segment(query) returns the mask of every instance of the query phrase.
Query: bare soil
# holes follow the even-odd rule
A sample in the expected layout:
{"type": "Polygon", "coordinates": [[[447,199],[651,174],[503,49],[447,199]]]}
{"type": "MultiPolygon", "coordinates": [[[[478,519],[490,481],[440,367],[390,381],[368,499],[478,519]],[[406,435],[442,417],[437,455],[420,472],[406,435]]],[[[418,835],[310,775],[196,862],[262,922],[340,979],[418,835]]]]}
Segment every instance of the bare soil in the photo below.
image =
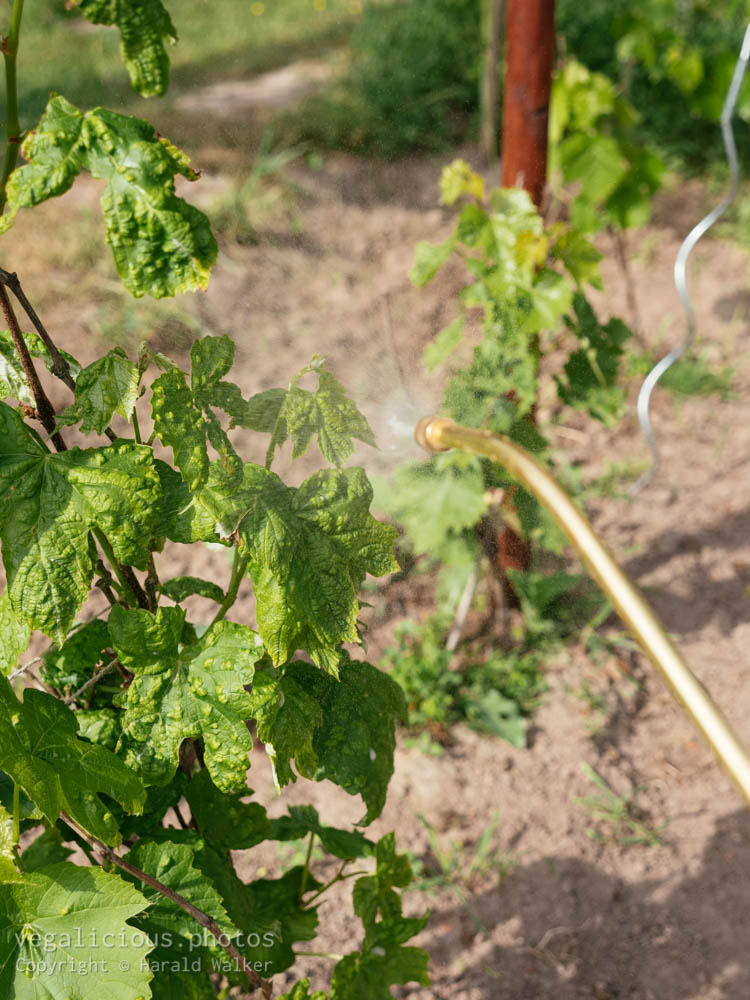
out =
{"type": "MultiPolygon", "coordinates": [[[[427,875],[440,875],[421,814],[458,859],[434,890],[407,894],[409,914],[431,907],[432,918],[418,941],[432,955],[433,986],[395,988],[396,996],[425,1000],[617,1000],[747,1000],[750,995],[750,813],[655,673],[638,655],[611,654],[594,664],[575,647],[548,664],[549,691],[534,720],[531,746],[523,751],[459,728],[442,756],[428,756],[400,741],[388,805],[370,833],[397,830],[400,846],[422,861],[427,875]],[[586,761],[617,793],[634,801],[661,843],[629,845],[576,800],[596,792],[581,768],[586,761]],[[469,874],[472,852],[499,810],[490,860],[469,874]]],[[[237,379],[247,393],[283,383],[316,352],[329,354],[334,369],[361,403],[385,449],[360,456],[370,469],[385,469],[410,448],[388,425],[394,416],[409,425],[439,400],[439,379],[428,383],[415,360],[431,336],[451,319],[460,272],[450,268],[428,289],[416,292],[406,279],[416,240],[443,237],[451,221],[436,205],[440,160],[414,160],[385,165],[330,154],[319,170],[293,168],[299,233],[269,223],[257,245],[225,244],[208,292],[179,305],[180,350],[197,331],[231,334],[238,346],[237,379]]],[[[702,343],[736,367],[734,400],[695,397],[679,405],[663,390],[654,395],[654,421],[663,449],[663,467],[655,483],[634,499],[604,498],[590,505],[591,518],[626,569],[645,590],[697,674],[743,738],[750,743],[750,503],[750,298],[746,289],[750,254],[735,243],[709,238],[699,245],[690,273],[702,343]]],[[[12,264],[61,345],[88,360],[107,339],[100,327],[109,309],[136,321],[122,339],[132,344],[141,335],[167,347],[177,322],[138,303],[126,315],[93,223],[98,188],[82,180],[68,196],[18,221],[12,264]]],[[[704,212],[708,195],[699,184],[680,184],[659,198],[653,223],[629,237],[631,264],[647,342],[669,347],[683,336],[683,323],[670,271],[683,235],[704,212]]],[[[555,433],[556,444],[594,476],[614,460],[625,463],[647,457],[632,411],[615,431],[577,417],[567,418],[555,433]]],[[[275,816],[292,803],[312,801],[330,824],[356,822],[362,805],[331,785],[300,782],[276,797],[262,749],[255,752],[248,781],[275,816]]],[[[429,586],[383,583],[371,617],[370,658],[376,660],[398,618],[429,613],[429,586]]],[[[344,887],[321,905],[321,936],[304,950],[347,952],[358,943],[344,887]]],[[[233,163],[222,150],[201,151],[208,202],[226,192],[233,163]]],[[[163,556],[162,570],[229,576],[220,552],[210,568],[191,548],[163,556]]],[[[606,293],[599,299],[604,310],[628,316],[622,276],[604,240],[606,293]]],[[[276,869],[283,854],[271,848],[238,858],[245,878],[276,869]]],[[[299,966],[321,987],[327,961],[306,958],[299,966]]],[[[249,585],[237,608],[238,620],[253,620],[249,585]]],[[[291,475],[300,479],[315,463],[305,459],[291,475]]],[[[321,860],[313,868],[321,878],[333,870],[321,860]]]]}

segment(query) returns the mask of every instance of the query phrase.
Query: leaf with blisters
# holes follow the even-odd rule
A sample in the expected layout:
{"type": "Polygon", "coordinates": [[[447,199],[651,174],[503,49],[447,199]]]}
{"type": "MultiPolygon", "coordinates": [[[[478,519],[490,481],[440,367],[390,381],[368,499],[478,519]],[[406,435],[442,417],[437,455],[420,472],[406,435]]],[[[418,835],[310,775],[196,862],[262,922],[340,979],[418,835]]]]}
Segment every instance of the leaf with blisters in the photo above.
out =
{"type": "Polygon", "coordinates": [[[153,536],[159,510],[160,486],[151,448],[123,441],[98,449],[73,449],[57,454],[50,453],[38,435],[7,405],[0,402],[0,538],[11,604],[18,619],[63,643],[74,618],[87,597],[94,574],[88,532],[97,527],[107,536],[116,556],[123,563],[145,568],[150,554],[149,541],[153,536]]]}
{"type": "Polygon", "coordinates": [[[313,746],[314,731],[323,723],[322,711],[318,703],[290,677],[278,670],[256,672],[251,693],[252,716],[256,721],[258,737],[265,743],[267,753],[273,769],[274,781],[279,790],[291,781],[297,781],[291,766],[292,758],[300,775],[309,778],[314,777],[318,762],[313,746]]]}
{"type": "Polygon", "coordinates": [[[296,660],[285,668],[285,675],[292,679],[321,706],[323,721],[313,736],[313,749],[318,759],[317,780],[328,779],[342,787],[351,795],[361,795],[368,811],[362,822],[371,823],[381,812],[385,802],[386,789],[393,772],[396,721],[407,722],[406,702],[401,688],[386,674],[366,662],[351,660],[346,652],[341,652],[338,681],[311,666],[296,660]]]}
{"type": "Polygon", "coordinates": [[[203,490],[198,500],[212,516],[225,538],[238,531],[240,555],[247,557],[255,591],[258,629],[274,664],[285,663],[298,648],[305,649],[317,664],[335,673],[339,646],[345,642],[357,642],[358,591],[367,573],[380,576],[399,568],[392,553],[396,530],[379,522],[368,513],[373,493],[363,469],[325,470],[312,475],[299,489],[288,488],[274,473],[250,463],[244,465],[242,485],[229,491],[221,481],[203,490]]]}
{"type": "Polygon", "coordinates": [[[165,42],[172,44],[177,41],[177,35],[169,15],[160,0],[74,0],[75,4],[90,22],[101,25],[117,26],[121,37],[121,54],[129,74],[133,88],[144,97],[161,95],[166,92],[169,80],[169,58],[165,49],[165,42]]]}
{"type": "Polygon", "coordinates": [[[216,522],[210,511],[197,503],[188,486],[177,471],[163,461],[156,459],[154,464],[160,481],[161,493],[161,501],[157,516],[154,534],[160,540],[166,538],[182,544],[191,544],[197,541],[219,543],[220,539],[216,529],[216,522]]]}
{"type": "Polygon", "coordinates": [[[17,666],[19,655],[27,649],[30,636],[30,631],[28,626],[18,621],[13,611],[7,589],[0,596],[0,674],[10,675],[17,666]]]}
{"type": "Polygon", "coordinates": [[[260,637],[249,627],[223,620],[210,627],[196,643],[179,648],[186,614],[181,608],[161,608],[154,614],[145,610],[127,611],[116,605],[108,618],[112,643],[123,665],[136,676],[119,699],[126,712],[122,720],[121,750],[127,763],[138,770],[147,784],[166,784],[176,771],[180,746],[185,739],[204,737],[206,765],[214,781],[223,792],[244,788],[252,740],[244,721],[250,717],[250,698],[243,687],[252,681],[256,661],[264,654],[260,637]]]}
{"type": "Polygon", "coordinates": [[[20,880],[4,886],[0,898],[0,995],[17,1000],[41,1000],[45,998],[85,1000],[143,1000],[151,995],[148,956],[153,946],[146,936],[128,921],[144,911],[149,904],[141,892],[118,876],[96,867],[81,867],[64,862],[24,875],[20,880]]]}
{"type": "Polygon", "coordinates": [[[131,418],[138,398],[140,375],[137,365],[130,362],[122,349],[116,348],[82,370],[76,380],[74,409],[82,418],[81,431],[86,432],[95,431],[101,434],[110,422],[115,412],[127,420],[131,418]]]}
{"type": "Polygon", "coordinates": [[[37,805],[50,822],[55,822],[63,810],[93,835],[110,844],[118,844],[120,840],[118,828],[111,812],[99,796],[103,793],[118,802],[129,812],[141,812],[146,793],[137,775],[109,750],[79,739],[76,715],[57,699],[41,691],[26,689],[22,703],[17,699],[7,680],[0,678],[0,766],[37,805]]]}
{"type": "Polygon", "coordinates": [[[137,297],[147,294],[159,298],[205,287],[218,250],[206,216],[175,194],[175,174],[181,174],[190,181],[198,178],[185,155],[157,134],[147,122],[100,108],[83,113],[60,95],[53,95],[38,126],[30,132],[21,149],[28,163],[12,172],[7,188],[8,208],[2,224],[8,229],[17,211],[65,193],[82,170],[88,170],[94,177],[107,181],[102,200],[107,236],[119,274],[129,291],[137,297]]]}
{"type": "Polygon", "coordinates": [[[155,430],[163,444],[173,449],[175,462],[190,490],[195,493],[206,483],[209,467],[207,439],[219,455],[224,474],[231,485],[240,474],[241,463],[213,410],[229,399],[237,406],[237,396],[241,400],[239,387],[221,380],[232,366],[235,346],[227,336],[204,338],[194,343],[191,350],[192,369],[190,387],[183,372],[177,368],[172,368],[155,380],[152,387],[152,412],[155,430]]]}

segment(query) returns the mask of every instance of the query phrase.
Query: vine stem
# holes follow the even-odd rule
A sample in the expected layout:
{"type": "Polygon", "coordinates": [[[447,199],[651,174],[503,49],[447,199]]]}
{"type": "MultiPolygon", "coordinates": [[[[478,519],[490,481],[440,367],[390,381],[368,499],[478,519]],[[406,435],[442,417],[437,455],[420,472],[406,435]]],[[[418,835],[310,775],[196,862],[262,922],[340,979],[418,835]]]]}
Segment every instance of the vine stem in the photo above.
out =
{"type": "Polygon", "coordinates": [[[272,997],[272,984],[258,975],[212,917],[195,906],[191,902],[157,879],[138,868],[116,853],[116,851],[88,833],[65,812],[61,812],[61,819],[94,849],[103,859],[125,871],[156,891],[189,914],[197,923],[214,936],[217,942],[235,962],[240,970],[245,974],[252,990],[260,989],[264,998],[268,1000],[272,997]]]}
{"type": "Polygon", "coordinates": [[[5,66],[6,94],[6,148],[0,184],[0,211],[5,208],[7,182],[16,165],[21,138],[17,96],[16,63],[21,22],[23,12],[24,0],[13,0],[9,33],[2,41],[2,50],[5,66]]]}
{"type": "Polygon", "coordinates": [[[131,568],[123,565],[118,561],[111,544],[99,527],[93,527],[93,533],[103,549],[114,570],[125,597],[132,603],[142,608],[149,608],[149,603],[147,597],[131,568]]]}
{"type": "Polygon", "coordinates": [[[4,285],[0,282],[0,308],[5,318],[35,402],[38,418],[48,433],[57,451],[62,452],[68,449],[57,428],[54,409],[42,386],[21,331],[13,308],[4,285]]]}
{"type": "Polygon", "coordinates": [[[79,699],[79,697],[96,684],[101,678],[114,669],[118,662],[117,656],[115,657],[90,678],[77,690],[63,699],[64,704],[68,705],[79,699]]]}
{"type": "Polygon", "coordinates": [[[298,898],[301,901],[304,895],[310,871],[310,865],[315,837],[315,832],[311,831],[309,836],[304,866],[300,882],[300,886],[298,898]]]}
{"type": "Polygon", "coordinates": [[[14,845],[18,845],[20,838],[20,786],[14,781],[13,790],[13,839],[14,845]]]}
{"type": "Polygon", "coordinates": [[[228,611],[236,601],[239,589],[248,561],[248,556],[240,557],[238,548],[235,547],[232,570],[229,586],[224,600],[210,624],[212,626],[224,618],[228,611]]]}
{"type": "Polygon", "coordinates": [[[367,875],[367,871],[359,871],[351,872],[346,875],[343,874],[345,868],[352,862],[348,859],[345,859],[334,877],[325,884],[308,899],[305,904],[305,908],[308,908],[333,885],[338,882],[362,875],[367,875]]]}

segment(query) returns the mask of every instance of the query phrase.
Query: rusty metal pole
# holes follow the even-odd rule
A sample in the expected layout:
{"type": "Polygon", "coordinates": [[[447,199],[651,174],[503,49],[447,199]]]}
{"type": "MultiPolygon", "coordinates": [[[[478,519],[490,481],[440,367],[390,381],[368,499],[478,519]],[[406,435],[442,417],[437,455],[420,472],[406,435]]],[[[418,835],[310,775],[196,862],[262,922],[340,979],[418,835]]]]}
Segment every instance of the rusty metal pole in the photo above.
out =
{"type": "Polygon", "coordinates": [[[502,185],[508,187],[522,187],[528,191],[537,207],[541,206],[546,182],[548,114],[555,41],[555,0],[506,0],[506,65],[503,107],[502,160],[502,185]]]}
{"type": "MultiPolygon", "coordinates": [[[[506,0],[505,67],[503,106],[502,143],[502,186],[507,187],[522,187],[529,193],[535,205],[541,209],[546,185],[549,105],[555,46],[555,0],[506,0]]],[[[493,542],[505,600],[512,606],[517,606],[517,598],[507,578],[507,571],[511,569],[527,570],[531,562],[531,549],[528,541],[506,523],[494,535],[493,542]]],[[[512,506],[512,495],[506,500],[512,506]]]]}

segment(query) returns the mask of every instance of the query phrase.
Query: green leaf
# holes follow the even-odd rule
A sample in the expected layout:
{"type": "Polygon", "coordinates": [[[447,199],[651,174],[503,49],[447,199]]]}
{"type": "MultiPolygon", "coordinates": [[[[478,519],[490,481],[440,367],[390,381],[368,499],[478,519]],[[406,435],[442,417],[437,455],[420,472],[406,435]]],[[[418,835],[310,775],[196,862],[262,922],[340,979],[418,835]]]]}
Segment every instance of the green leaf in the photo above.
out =
{"type": "MultiPolygon", "coordinates": [[[[0,333],[0,398],[11,396],[28,405],[34,405],[34,399],[29,387],[10,331],[3,329],[0,333]]],[[[32,358],[40,358],[48,370],[52,370],[54,362],[46,346],[35,332],[24,332],[23,337],[32,358]]],[[[75,380],[81,369],[77,361],[63,349],[59,351],[68,364],[71,375],[75,380]]]]}
{"type": "Polygon", "coordinates": [[[215,786],[207,772],[204,768],[196,774],[188,784],[185,794],[192,813],[202,837],[212,846],[221,851],[248,849],[268,838],[269,822],[264,808],[259,803],[242,801],[242,795],[250,795],[252,790],[245,788],[242,793],[224,793],[215,786]]]}
{"type": "MultiPolygon", "coordinates": [[[[220,896],[213,884],[194,864],[194,852],[188,845],[140,839],[127,854],[127,861],[173,890],[212,918],[229,938],[240,933],[228,917],[220,896]]],[[[158,945],[151,958],[157,959],[169,956],[169,948],[159,947],[159,940],[165,941],[170,934],[172,944],[187,950],[187,941],[200,932],[194,918],[159,892],[144,883],[142,891],[151,904],[147,913],[136,922],[158,945]]],[[[133,876],[125,875],[126,880],[136,882],[133,876]]]]}
{"type": "Polygon", "coordinates": [[[292,758],[300,775],[313,779],[318,764],[317,757],[313,749],[313,734],[323,721],[322,710],[316,701],[290,677],[279,671],[257,671],[251,693],[252,717],[256,720],[258,737],[266,744],[267,755],[272,765],[275,784],[279,790],[291,781],[296,781],[296,776],[290,767],[292,758]]]}
{"type": "Polygon", "coordinates": [[[421,362],[430,374],[453,353],[461,341],[464,329],[464,316],[459,316],[436,334],[431,343],[426,346],[422,354],[421,362]]]}
{"type": "Polygon", "coordinates": [[[99,796],[105,794],[121,804],[129,812],[141,812],[146,793],[137,775],[109,750],[78,739],[76,715],[57,699],[41,691],[26,689],[23,702],[19,702],[6,679],[0,677],[0,766],[38,806],[47,819],[54,823],[63,809],[90,833],[109,844],[117,845],[120,841],[117,825],[110,810],[99,796]]]}
{"type": "Polygon", "coordinates": [[[102,662],[105,648],[110,644],[109,633],[106,623],[97,618],[72,632],[59,649],[50,649],[44,654],[42,664],[42,676],[46,683],[62,694],[67,694],[78,689],[89,679],[97,665],[102,662]]]}
{"type": "Polygon", "coordinates": [[[587,199],[596,204],[602,203],[612,193],[627,171],[627,167],[619,145],[615,139],[604,135],[591,136],[581,132],[576,132],[562,141],[559,148],[559,157],[564,179],[568,182],[580,181],[587,199]]]}
{"type": "Polygon", "coordinates": [[[0,538],[11,604],[18,619],[54,638],[62,646],[72,621],[87,597],[94,573],[88,533],[96,527],[108,537],[116,557],[123,563],[145,568],[150,554],[149,541],[154,535],[159,509],[160,485],[150,448],[129,442],[118,442],[101,449],[75,449],[52,455],[39,437],[12,408],[0,402],[0,538]]]}
{"type": "Polygon", "coordinates": [[[524,748],[527,744],[526,722],[522,716],[517,702],[510,698],[504,697],[498,690],[490,690],[482,693],[482,697],[466,703],[466,717],[468,724],[479,731],[489,733],[507,741],[512,745],[520,749],[524,748]]]}
{"type": "Polygon", "coordinates": [[[161,590],[164,595],[176,603],[181,603],[189,596],[197,595],[221,604],[224,599],[224,591],[215,583],[192,576],[178,576],[162,583],[161,590]]]}
{"type": "Polygon", "coordinates": [[[99,709],[79,709],[76,713],[81,738],[93,743],[115,751],[121,732],[120,722],[121,713],[109,708],[99,709]]]}
{"type": "Polygon", "coordinates": [[[607,424],[612,424],[621,413],[624,402],[624,391],[617,383],[620,359],[624,351],[623,344],[632,335],[629,329],[620,319],[614,318],[602,325],[588,302],[580,292],[574,297],[574,309],[575,319],[567,321],[569,327],[577,337],[581,346],[577,351],[571,353],[564,367],[564,377],[556,377],[558,394],[563,402],[575,408],[588,411],[590,415],[607,424]]]}
{"type": "Polygon", "coordinates": [[[78,1000],[143,1000],[151,995],[149,984],[148,956],[153,946],[147,938],[127,921],[142,912],[149,905],[143,895],[119,877],[96,867],[80,867],[67,863],[60,863],[23,876],[21,880],[5,885],[0,896],[0,995],[18,1000],[40,1000],[44,997],[74,998],[78,1000]]]}
{"type": "Polygon", "coordinates": [[[290,806],[287,814],[271,821],[267,839],[282,841],[299,840],[313,833],[318,837],[327,852],[343,860],[372,856],[374,852],[374,844],[358,831],[348,831],[322,825],[316,809],[310,805],[303,806],[290,806]]]}
{"type": "Polygon", "coordinates": [[[135,408],[138,397],[140,374],[137,366],[128,360],[127,356],[121,348],[116,348],[82,370],[76,379],[75,394],[75,409],[82,419],[81,430],[85,432],[95,431],[101,434],[110,422],[115,412],[129,421],[135,408]]]}
{"type": "Polygon", "coordinates": [[[220,543],[215,520],[209,511],[197,503],[188,486],[177,471],[163,461],[156,459],[154,464],[160,481],[162,497],[154,534],[159,539],[167,538],[177,543],[190,544],[199,541],[220,543]]]}
{"type": "Polygon", "coordinates": [[[451,534],[455,535],[477,524],[486,512],[488,505],[481,465],[477,458],[462,456],[458,462],[455,455],[437,457],[432,463],[414,463],[403,466],[395,475],[391,497],[388,502],[388,510],[407,530],[415,552],[433,555],[451,534]]]}
{"type": "MultiPolygon", "coordinates": [[[[68,860],[73,851],[64,845],[61,832],[58,825],[44,831],[38,836],[24,849],[21,860],[23,871],[29,873],[68,860]]],[[[0,882],[4,881],[0,875],[0,882]]]]}
{"type": "Polygon", "coordinates": [[[312,993],[309,992],[311,982],[307,979],[302,979],[293,986],[292,990],[282,995],[279,1000],[329,1000],[328,996],[325,992],[316,990],[312,993]]]}
{"type": "MultiPolygon", "coordinates": [[[[393,772],[396,721],[406,722],[407,715],[405,699],[401,689],[390,677],[366,662],[354,661],[344,652],[340,658],[338,680],[317,670],[311,665],[296,661],[285,667],[285,675],[292,678],[316,700],[322,710],[323,721],[313,736],[313,749],[318,759],[317,780],[329,779],[352,795],[360,794],[368,810],[362,822],[371,823],[380,813],[384,805],[387,786],[393,772]]],[[[280,713],[287,711],[285,705],[278,709],[280,713]]]]}
{"type": "Polygon", "coordinates": [[[242,415],[241,426],[261,432],[273,433],[287,396],[287,390],[277,388],[268,390],[254,395],[245,404],[242,415]]]}
{"type": "Polygon", "coordinates": [[[121,54],[128,71],[133,88],[144,97],[161,95],[166,92],[169,80],[169,60],[164,45],[165,41],[173,44],[177,39],[177,34],[167,11],[159,0],[75,0],[76,5],[91,23],[117,26],[121,36],[121,54]]]}
{"type": "Polygon", "coordinates": [[[30,629],[24,624],[18,622],[12,608],[8,592],[6,589],[0,596],[0,673],[9,676],[15,669],[18,663],[19,655],[27,649],[30,636],[30,629]]]}
{"type": "Polygon", "coordinates": [[[221,380],[231,367],[234,355],[234,344],[227,336],[204,338],[194,343],[191,350],[192,370],[190,388],[183,372],[177,368],[170,369],[154,381],[152,388],[152,413],[155,431],[164,445],[172,448],[175,462],[190,490],[195,493],[206,483],[209,467],[207,439],[219,454],[225,476],[233,483],[240,472],[240,461],[213,411],[213,406],[221,406],[227,395],[224,390],[229,389],[231,397],[239,395],[239,388],[221,380]]]}
{"type": "Polygon", "coordinates": [[[376,845],[376,871],[374,875],[358,879],[353,890],[354,909],[366,929],[361,951],[346,956],[334,969],[331,986],[331,1000],[390,1000],[390,985],[415,981],[429,986],[428,957],[424,950],[412,947],[402,947],[404,942],[422,930],[428,921],[429,913],[419,918],[402,917],[401,899],[394,887],[404,888],[413,878],[408,860],[405,856],[396,854],[394,834],[387,834],[376,845]]]}
{"type": "Polygon", "coordinates": [[[293,378],[283,400],[270,393],[263,394],[266,398],[262,406],[256,396],[248,405],[249,414],[244,418],[239,412],[235,416],[235,422],[241,425],[260,429],[274,411],[276,416],[271,428],[271,437],[265,465],[270,468],[275,452],[290,436],[293,444],[292,459],[298,458],[306,452],[312,438],[316,434],[320,451],[328,461],[339,467],[352,455],[354,438],[375,447],[375,439],[367,421],[347,394],[343,386],[324,366],[324,358],[315,356],[310,363],[293,378]],[[310,372],[318,376],[318,389],[314,392],[299,387],[299,381],[310,372]]]}
{"type": "Polygon", "coordinates": [[[409,278],[416,287],[423,287],[431,281],[452,255],[456,244],[456,237],[453,235],[441,244],[432,244],[426,241],[418,241],[415,250],[415,260],[414,264],[408,273],[409,278]]]}
{"type": "Polygon", "coordinates": [[[99,108],[83,113],[60,95],[53,95],[37,128],[30,132],[21,149],[29,164],[13,171],[7,187],[8,209],[3,221],[7,229],[17,211],[65,193],[81,170],[88,170],[94,177],[107,181],[102,200],[107,236],[119,274],[129,291],[138,298],[146,293],[158,298],[206,287],[218,249],[205,214],[175,195],[175,174],[196,180],[187,157],[168,141],[158,137],[152,126],[142,120],[99,108]]]}
{"type": "Polygon", "coordinates": [[[250,717],[251,701],[243,686],[252,682],[255,662],[264,654],[261,640],[251,628],[222,620],[209,628],[197,642],[179,649],[186,612],[179,608],[161,608],[154,614],[144,610],[127,611],[116,605],[108,618],[112,642],[120,660],[136,676],[119,700],[126,711],[122,721],[121,749],[128,764],[140,771],[146,784],[166,784],[176,772],[180,745],[185,738],[205,738],[205,762],[213,780],[223,792],[244,788],[252,741],[244,720],[250,717]]]}
{"type": "Polygon", "coordinates": [[[16,881],[19,874],[15,859],[16,844],[13,831],[14,825],[13,818],[0,804],[0,884],[16,881]]]}
{"type": "Polygon", "coordinates": [[[392,553],[395,529],[379,523],[368,513],[373,493],[363,469],[325,470],[312,475],[299,489],[288,488],[274,473],[249,463],[244,466],[242,485],[229,491],[223,482],[209,483],[198,498],[226,537],[238,531],[240,555],[247,557],[255,591],[258,629],[274,664],[285,663],[297,649],[305,649],[317,664],[335,672],[339,646],[345,642],[357,642],[358,591],[367,573],[382,575],[398,568],[392,553]]]}

